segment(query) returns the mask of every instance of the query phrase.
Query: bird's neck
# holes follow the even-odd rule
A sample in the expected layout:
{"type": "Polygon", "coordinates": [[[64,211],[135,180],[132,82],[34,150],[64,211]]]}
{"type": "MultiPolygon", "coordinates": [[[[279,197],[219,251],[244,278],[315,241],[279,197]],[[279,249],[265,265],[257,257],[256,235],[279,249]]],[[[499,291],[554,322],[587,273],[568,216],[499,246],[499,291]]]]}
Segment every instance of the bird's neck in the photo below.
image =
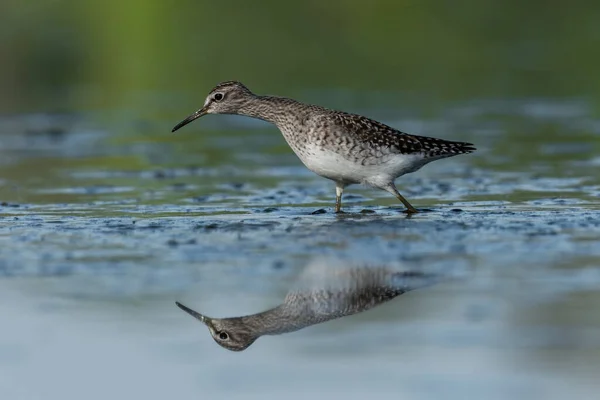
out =
{"type": "Polygon", "coordinates": [[[297,106],[301,104],[295,100],[281,97],[267,96],[261,96],[253,95],[246,103],[241,106],[237,112],[237,114],[263,120],[274,124],[278,126],[287,118],[293,117],[295,112],[298,108],[297,106]]]}
{"type": "Polygon", "coordinates": [[[292,312],[290,310],[285,304],[283,304],[260,313],[240,317],[242,323],[248,328],[249,328],[259,336],[266,335],[276,335],[295,331],[301,329],[310,324],[308,324],[292,312]]]}

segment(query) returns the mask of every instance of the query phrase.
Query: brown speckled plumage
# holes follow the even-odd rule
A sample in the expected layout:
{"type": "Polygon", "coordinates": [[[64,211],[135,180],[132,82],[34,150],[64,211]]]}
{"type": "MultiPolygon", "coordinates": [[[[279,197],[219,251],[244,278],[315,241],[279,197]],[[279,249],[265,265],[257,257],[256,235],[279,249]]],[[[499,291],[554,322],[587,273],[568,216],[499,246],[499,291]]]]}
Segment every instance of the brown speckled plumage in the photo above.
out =
{"type": "Polygon", "coordinates": [[[197,118],[208,113],[243,115],[268,121],[277,126],[292,149],[309,169],[318,174],[336,182],[336,212],[341,210],[341,195],[345,187],[351,184],[362,183],[385,190],[395,195],[407,208],[407,212],[417,212],[398,192],[394,184],[395,179],[407,173],[414,172],[429,162],[439,159],[472,152],[476,150],[471,143],[450,141],[434,138],[407,134],[382,123],[360,115],[347,113],[315,105],[305,104],[289,98],[255,95],[244,85],[236,81],[221,82],[210,91],[203,108],[176,126],[175,130],[197,118]]]}

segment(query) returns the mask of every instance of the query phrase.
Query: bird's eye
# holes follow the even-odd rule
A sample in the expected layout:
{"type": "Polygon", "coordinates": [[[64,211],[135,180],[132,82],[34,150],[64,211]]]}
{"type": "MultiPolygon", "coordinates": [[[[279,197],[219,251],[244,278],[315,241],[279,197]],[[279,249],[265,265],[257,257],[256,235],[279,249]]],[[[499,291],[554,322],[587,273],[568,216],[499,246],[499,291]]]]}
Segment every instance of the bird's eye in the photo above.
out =
{"type": "Polygon", "coordinates": [[[223,94],[221,93],[216,93],[214,96],[214,100],[219,101],[223,99],[223,94]]]}
{"type": "Polygon", "coordinates": [[[219,335],[219,339],[223,340],[227,340],[229,337],[227,333],[225,332],[220,332],[219,335]]]}

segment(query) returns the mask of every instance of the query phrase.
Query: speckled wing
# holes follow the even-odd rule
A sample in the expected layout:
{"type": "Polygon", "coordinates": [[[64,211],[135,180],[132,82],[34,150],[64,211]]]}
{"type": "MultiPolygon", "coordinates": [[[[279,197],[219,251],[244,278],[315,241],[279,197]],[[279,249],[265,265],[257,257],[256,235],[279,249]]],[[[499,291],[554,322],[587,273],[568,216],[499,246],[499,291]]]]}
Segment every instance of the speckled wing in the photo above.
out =
{"type": "Polygon", "coordinates": [[[388,149],[390,152],[400,154],[410,154],[423,153],[424,149],[423,144],[416,138],[377,121],[359,115],[336,112],[332,119],[337,126],[347,134],[350,138],[358,141],[376,149],[388,149]]]}
{"type": "Polygon", "coordinates": [[[461,154],[470,153],[476,150],[472,143],[450,141],[434,138],[412,135],[407,134],[377,121],[359,115],[340,112],[336,112],[332,115],[332,119],[337,126],[347,134],[349,140],[354,140],[366,144],[373,149],[384,150],[397,154],[421,154],[427,158],[443,158],[461,154]]]}

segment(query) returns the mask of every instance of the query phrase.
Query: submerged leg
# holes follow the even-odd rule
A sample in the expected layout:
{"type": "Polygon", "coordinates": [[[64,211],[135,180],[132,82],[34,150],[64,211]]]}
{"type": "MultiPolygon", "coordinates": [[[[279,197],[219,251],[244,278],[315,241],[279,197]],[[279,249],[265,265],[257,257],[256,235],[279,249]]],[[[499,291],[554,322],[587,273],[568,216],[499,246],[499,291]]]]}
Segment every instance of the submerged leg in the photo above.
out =
{"type": "Polygon", "coordinates": [[[336,198],[335,209],[335,213],[340,213],[341,211],[341,204],[342,196],[344,188],[344,185],[336,182],[336,198]]]}
{"type": "Polygon", "coordinates": [[[411,205],[398,191],[393,183],[392,183],[383,189],[387,191],[394,195],[397,199],[401,201],[406,208],[406,212],[410,214],[414,213],[418,213],[418,210],[411,205]]]}

